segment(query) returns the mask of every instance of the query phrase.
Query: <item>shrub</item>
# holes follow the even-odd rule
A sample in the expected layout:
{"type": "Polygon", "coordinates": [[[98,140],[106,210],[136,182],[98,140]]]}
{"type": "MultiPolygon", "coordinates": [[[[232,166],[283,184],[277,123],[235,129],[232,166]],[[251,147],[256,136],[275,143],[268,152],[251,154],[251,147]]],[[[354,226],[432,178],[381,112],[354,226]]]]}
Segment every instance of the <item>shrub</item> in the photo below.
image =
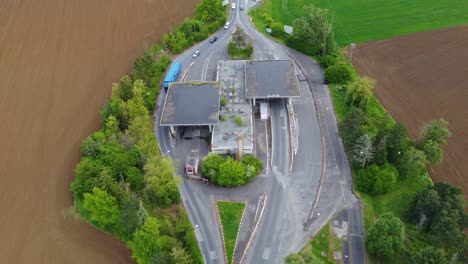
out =
{"type": "Polygon", "coordinates": [[[261,160],[256,157],[252,155],[244,155],[242,162],[246,168],[246,173],[248,177],[254,177],[260,173],[263,167],[261,160]],[[252,171],[249,171],[249,168],[253,168],[252,171]]]}
{"type": "Polygon", "coordinates": [[[237,125],[242,126],[243,124],[243,122],[241,118],[242,117],[236,116],[234,121],[235,121],[237,125]]]}
{"type": "Polygon", "coordinates": [[[219,175],[215,179],[215,183],[228,187],[240,186],[246,183],[245,166],[240,162],[235,160],[230,157],[228,157],[226,161],[219,165],[219,175]]]}
{"type": "Polygon", "coordinates": [[[322,67],[326,69],[327,68],[337,65],[339,62],[339,60],[335,54],[330,54],[323,57],[320,57],[320,63],[322,67]]]}
{"type": "Polygon", "coordinates": [[[220,100],[220,106],[222,107],[226,106],[227,102],[227,99],[224,95],[220,100]]]}
{"type": "Polygon", "coordinates": [[[221,115],[220,118],[220,120],[224,122],[225,121],[227,121],[227,119],[226,115],[221,115]]]}
{"type": "Polygon", "coordinates": [[[332,66],[326,69],[325,72],[325,78],[331,83],[341,84],[345,84],[352,80],[352,73],[348,65],[340,64],[338,65],[332,66]]]}

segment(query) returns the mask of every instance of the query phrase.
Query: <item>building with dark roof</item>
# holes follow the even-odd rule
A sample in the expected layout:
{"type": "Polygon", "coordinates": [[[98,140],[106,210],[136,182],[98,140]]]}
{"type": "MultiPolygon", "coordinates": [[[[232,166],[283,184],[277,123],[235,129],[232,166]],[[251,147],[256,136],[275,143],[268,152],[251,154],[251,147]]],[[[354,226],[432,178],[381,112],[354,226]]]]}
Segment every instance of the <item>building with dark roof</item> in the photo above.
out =
{"type": "Polygon", "coordinates": [[[163,107],[163,111],[160,122],[160,126],[171,126],[171,130],[175,126],[209,126],[211,128],[219,122],[220,97],[220,82],[183,82],[181,83],[171,83],[168,90],[163,107]]]}
{"type": "Polygon", "coordinates": [[[300,90],[295,65],[292,60],[267,60],[263,61],[245,61],[245,76],[246,98],[253,99],[287,98],[298,97],[300,96],[300,90]]]}

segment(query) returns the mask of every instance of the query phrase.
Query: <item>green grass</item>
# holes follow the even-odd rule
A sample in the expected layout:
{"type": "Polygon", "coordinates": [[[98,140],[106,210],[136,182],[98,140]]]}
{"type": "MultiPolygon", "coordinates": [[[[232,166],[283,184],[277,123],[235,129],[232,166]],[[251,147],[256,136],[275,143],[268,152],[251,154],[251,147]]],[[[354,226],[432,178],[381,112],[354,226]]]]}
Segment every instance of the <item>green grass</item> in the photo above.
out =
{"type": "Polygon", "coordinates": [[[286,0],[265,0],[272,3],[263,7],[268,9],[269,13],[274,20],[291,26],[294,18],[300,17],[305,12],[303,7],[311,4],[317,7],[329,9],[334,20],[334,30],[336,39],[340,45],[345,46],[351,43],[357,43],[386,38],[418,32],[464,24],[468,23],[468,1],[464,0],[413,0],[409,1],[393,0],[288,0],[286,7],[282,3],[286,0]]]}
{"type": "Polygon", "coordinates": [[[347,112],[349,111],[349,107],[345,102],[346,93],[346,89],[341,88],[340,90],[336,85],[330,83],[329,87],[330,93],[331,93],[334,105],[335,112],[339,122],[343,121],[347,112]]]}
{"type": "Polygon", "coordinates": [[[228,263],[232,263],[232,259],[233,257],[235,244],[237,237],[238,230],[240,225],[241,218],[245,207],[245,203],[231,202],[226,202],[218,201],[217,204],[222,226],[223,226],[223,234],[225,243],[226,253],[228,263]]]}

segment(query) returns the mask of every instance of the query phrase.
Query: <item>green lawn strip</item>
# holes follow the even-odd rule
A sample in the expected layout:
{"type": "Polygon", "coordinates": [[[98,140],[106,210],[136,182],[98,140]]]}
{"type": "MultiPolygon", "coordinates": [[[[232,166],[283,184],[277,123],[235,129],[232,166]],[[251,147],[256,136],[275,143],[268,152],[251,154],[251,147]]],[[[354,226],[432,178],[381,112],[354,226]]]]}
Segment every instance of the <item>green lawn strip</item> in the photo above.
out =
{"type": "Polygon", "coordinates": [[[297,19],[305,12],[303,7],[307,5],[313,5],[319,8],[329,9],[334,22],[334,30],[336,38],[339,44],[343,45],[393,37],[418,32],[465,24],[468,22],[468,1],[462,0],[447,0],[443,1],[435,0],[415,0],[409,1],[387,0],[356,0],[352,1],[346,0],[288,0],[285,8],[283,4],[284,0],[265,0],[270,3],[266,7],[274,20],[291,26],[295,16],[297,19]]]}
{"type": "MultiPolygon", "coordinates": [[[[320,231],[313,239],[309,244],[310,244],[310,249],[315,256],[326,263],[334,263],[329,258],[333,259],[333,256],[330,256],[330,235],[329,224],[326,224],[320,231]],[[326,256],[322,256],[322,252],[326,252],[326,256]]],[[[306,248],[303,250],[307,250],[306,248]]]]}
{"type": "Polygon", "coordinates": [[[241,220],[245,206],[245,203],[235,202],[229,202],[217,201],[217,205],[223,229],[223,233],[226,252],[228,263],[232,263],[233,253],[234,255],[234,249],[241,220]]]}

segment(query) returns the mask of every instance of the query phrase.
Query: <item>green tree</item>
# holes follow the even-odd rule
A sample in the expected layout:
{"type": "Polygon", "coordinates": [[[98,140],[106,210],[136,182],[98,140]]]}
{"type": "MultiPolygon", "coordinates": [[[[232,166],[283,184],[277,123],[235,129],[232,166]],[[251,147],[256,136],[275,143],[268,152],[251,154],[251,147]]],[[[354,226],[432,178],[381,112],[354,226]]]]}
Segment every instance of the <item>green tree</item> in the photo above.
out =
{"type": "Polygon", "coordinates": [[[446,257],[444,252],[440,249],[435,249],[434,247],[430,246],[419,251],[416,255],[411,258],[410,263],[413,264],[447,264],[449,263],[446,257]]]}
{"type": "Polygon", "coordinates": [[[81,159],[75,169],[75,177],[71,185],[71,189],[74,195],[75,199],[82,199],[85,193],[91,193],[94,187],[98,186],[98,181],[100,173],[104,169],[104,165],[100,162],[96,160],[87,157],[81,159]]]}
{"type": "Polygon", "coordinates": [[[409,146],[406,150],[397,152],[397,155],[399,155],[394,163],[400,174],[403,178],[409,176],[416,177],[426,173],[425,165],[426,167],[426,157],[423,151],[413,148],[415,147],[409,146]]]}
{"type": "Polygon", "coordinates": [[[284,25],[282,23],[276,22],[272,22],[274,23],[271,23],[270,27],[272,31],[271,35],[275,37],[282,37],[286,36],[286,33],[284,31],[284,25]]]}
{"type": "Polygon", "coordinates": [[[306,11],[305,15],[298,19],[294,20],[293,24],[294,28],[294,32],[290,35],[286,41],[287,45],[305,53],[311,55],[319,54],[324,56],[337,50],[337,46],[332,29],[332,22],[330,21],[330,17],[327,10],[313,7],[312,5],[308,7],[305,7],[306,11]]]}
{"type": "Polygon", "coordinates": [[[124,233],[127,238],[130,239],[133,237],[133,233],[143,224],[146,218],[142,219],[138,217],[138,210],[139,212],[141,202],[136,195],[130,195],[125,199],[123,200],[122,204],[122,208],[120,216],[120,223],[124,229],[124,233]]]}
{"type": "Polygon", "coordinates": [[[230,187],[238,186],[242,185],[246,183],[245,168],[242,163],[235,160],[230,157],[228,157],[226,161],[219,165],[219,176],[215,178],[215,183],[223,186],[230,187]]]}
{"type": "Polygon", "coordinates": [[[95,224],[100,228],[105,230],[109,230],[112,226],[116,224],[119,218],[119,209],[116,198],[110,195],[106,192],[100,189],[95,187],[92,193],[88,193],[84,194],[84,208],[89,214],[89,220],[95,224]]]}
{"type": "Polygon", "coordinates": [[[448,122],[442,118],[438,120],[433,120],[429,125],[425,126],[423,130],[422,131],[422,139],[424,142],[428,140],[434,141],[435,142],[440,145],[444,145],[447,144],[446,138],[452,135],[448,128],[448,122]]]}
{"type": "Polygon", "coordinates": [[[203,23],[214,23],[218,22],[218,27],[225,23],[226,19],[226,14],[225,9],[222,5],[220,0],[201,0],[196,7],[195,12],[195,18],[203,23]]]}
{"type": "Polygon", "coordinates": [[[85,157],[90,157],[95,158],[99,153],[99,148],[105,143],[106,139],[105,134],[101,131],[97,131],[90,136],[83,140],[81,144],[81,154],[85,157]]]}
{"type": "Polygon", "coordinates": [[[387,137],[386,147],[387,149],[387,157],[389,162],[395,165],[397,165],[402,155],[409,147],[409,140],[407,136],[407,132],[404,126],[400,123],[396,123],[390,130],[387,137]]]}
{"type": "Polygon", "coordinates": [[[356,140],[353,150],[353,160],[357,163],[363,168],[367,166],[368,164],[372,159],[374,155],[374,149],[371,136],[368,134],[364,134],[356,140]]]}
{"type": "Polygon", "coordinates": [[[242,159],[242,162],[246,168],[249,166],[250,166],[253,168],[251,177],[252,176],[254,176],[258,175],[261,171],[263,167],[262,161],[253,155],[247,154],[248,155],[244,155],[242,159]]]}
{"type": "Polygon", "coordinates": [[[396,185],[398,174],[397,170],[391,165],[388,163],[382,166],[375,165],[371,165],[364,169],[359,170],[355,176],[355,180],[356,188],[360,190],[374,195],[387,193],[388,192],[396,187],[396,185]]]}
{"type": "Polygon", "coordinates": [[[142,174],[138,168],[134,167],[129,167],[126,172],[127,180],[131,187],[133,191],[139,192],[142,190],[143,186],[144,178],[142,174]]]}
{"type": "Polygon", "coordinates": [[[375,81],[367,77],[358,78],[358,79],[354,81],[348,86],[346,94],[346,102],[351,105],[357,107],[362,107],[372,98],[375,81]]]}
{"type": "Polygon", "coordinates": [[[202,171],[203,175],[207,177],[210,181],[214,181],[217,177],[219,174],[219,166],[226,161],[225,160],[222,156],[212,153],[210,154],[209,154],[203,158],[202,167],[202,171]]]}
{"type": "Polygon", "coordinates": [[[169,206],[174,203],[178,203],[180,200],[180,195],[175,181],[174,180],[174,170],[173,165],[170,160],[164,159],[153,159],[148,162],[144,167],[145,173],[145,186],[144,191],[147,196],[154,202],[159,206],[164,207],[169,206]]]}
{"type": "Polygon", "coordinates": [[[463,191],[459,188],[453,186],[447,183],[435,183],[434,186],[429,186],[424,190],[417,193],[411,202],[408,211],[408,216],[411,221],[416,224],[423,227],[430,232],[429,236],[432,243],[444,248],[450,253],[460,253],[467,245],[467,240],[466,236],[463,232],[468,218],[465,212],[466,201],[464,199],[463,191]]]}
{"type": "Polygon", "coordinates": [[[434,165],[438,164],[442,161],[443,157],[443,151],[440,146],[447,144],[446,138],[452,134],[448,129],[448,122],[441,118],[442,119],[437,120],[433,120],[430,124],[425,126],[421,132],[421,133],[418,145],[424,152],[428,160],[434,165]]]}
{"type": "Polygon", "coordinates": [[[368,252],[373,255],[381,257],[389,257],[394,256],[401,252],[404,248],[405,229],[403,224],[399,218],[390,213],[386,213],[381,215],[377,221],[372,225],[366,235],[365,242],[368,252]]]}
{"type": "Polygon", "coordinates": [[[416,194],[411,203],[408,212],[408,217],[412,222],[425,229],[431,226],[433,220],[437,213],[440,208],[440,198],[438,194],[433,188],[427,188],[417,193],[416,194]]]}
{"type": "Polygon", "coordinates": [[[431,164],[436,165],[440,163],[442,161],[443,157],[443,151],[439,146],[437,142],[430,140],[425,140],[423,144],[422,149],[425,154],[427,158],[431,163],[431,164]]]}
{"type": "Polygon", "coordinates": [[[365,116],[364,112],[360,109],[354,109],[348,112],[344,120],[339,125],[339,129],[342,140],[348,151],[350,151],[358,138],[365,133],[364,132],[363,127],[365,123],[365,116]]]}
{"type": "Polygon", "coordinates": [[[349,67],[349,66],[342,64],[339,64],[331,66],[325,70],[324,75],[325,73],[325,78],[328,82],[338,84],[345,84],[352,80],[352,73],[349,67]]]}
{"type": "Polygon", "coordinates": [[[149,116],[136,116],[131,122],[126,133],[131,143],[135,145],[137,149],[141,152],[141,163],[146,163],[149,158],[159,156],[159,147],[153,133],[153,129],[151,121],[149,116]]]}
{"type": "Polygon", "coordinates": [[[112,89],[112,96],[116,97],[120,99],[125,102],[129,100],[133,97],[133,83],[132,79],[128,76],[123,76],[118,83],[114,83],[112,89]]]}
{"type": "Polygon", "coordinates": [[[132,251],[132,257],[136,262],[140,264],[144,264],[151,263],[151,260],[156,253],[161,251],[165,247],[164,242],[165,242],[160,235],[160,223],[156,218],[152,217],[148,217],[142,226],[134,234],[133,240],[129,242],[129,246],[132,251]]]}
{"type": "Polygon", "coordinates": [[[190,256],[183,248],[173,247],[171,252],[170,255],[175,263],[180,264],[192,264],[193,262],[190,256]]]}

